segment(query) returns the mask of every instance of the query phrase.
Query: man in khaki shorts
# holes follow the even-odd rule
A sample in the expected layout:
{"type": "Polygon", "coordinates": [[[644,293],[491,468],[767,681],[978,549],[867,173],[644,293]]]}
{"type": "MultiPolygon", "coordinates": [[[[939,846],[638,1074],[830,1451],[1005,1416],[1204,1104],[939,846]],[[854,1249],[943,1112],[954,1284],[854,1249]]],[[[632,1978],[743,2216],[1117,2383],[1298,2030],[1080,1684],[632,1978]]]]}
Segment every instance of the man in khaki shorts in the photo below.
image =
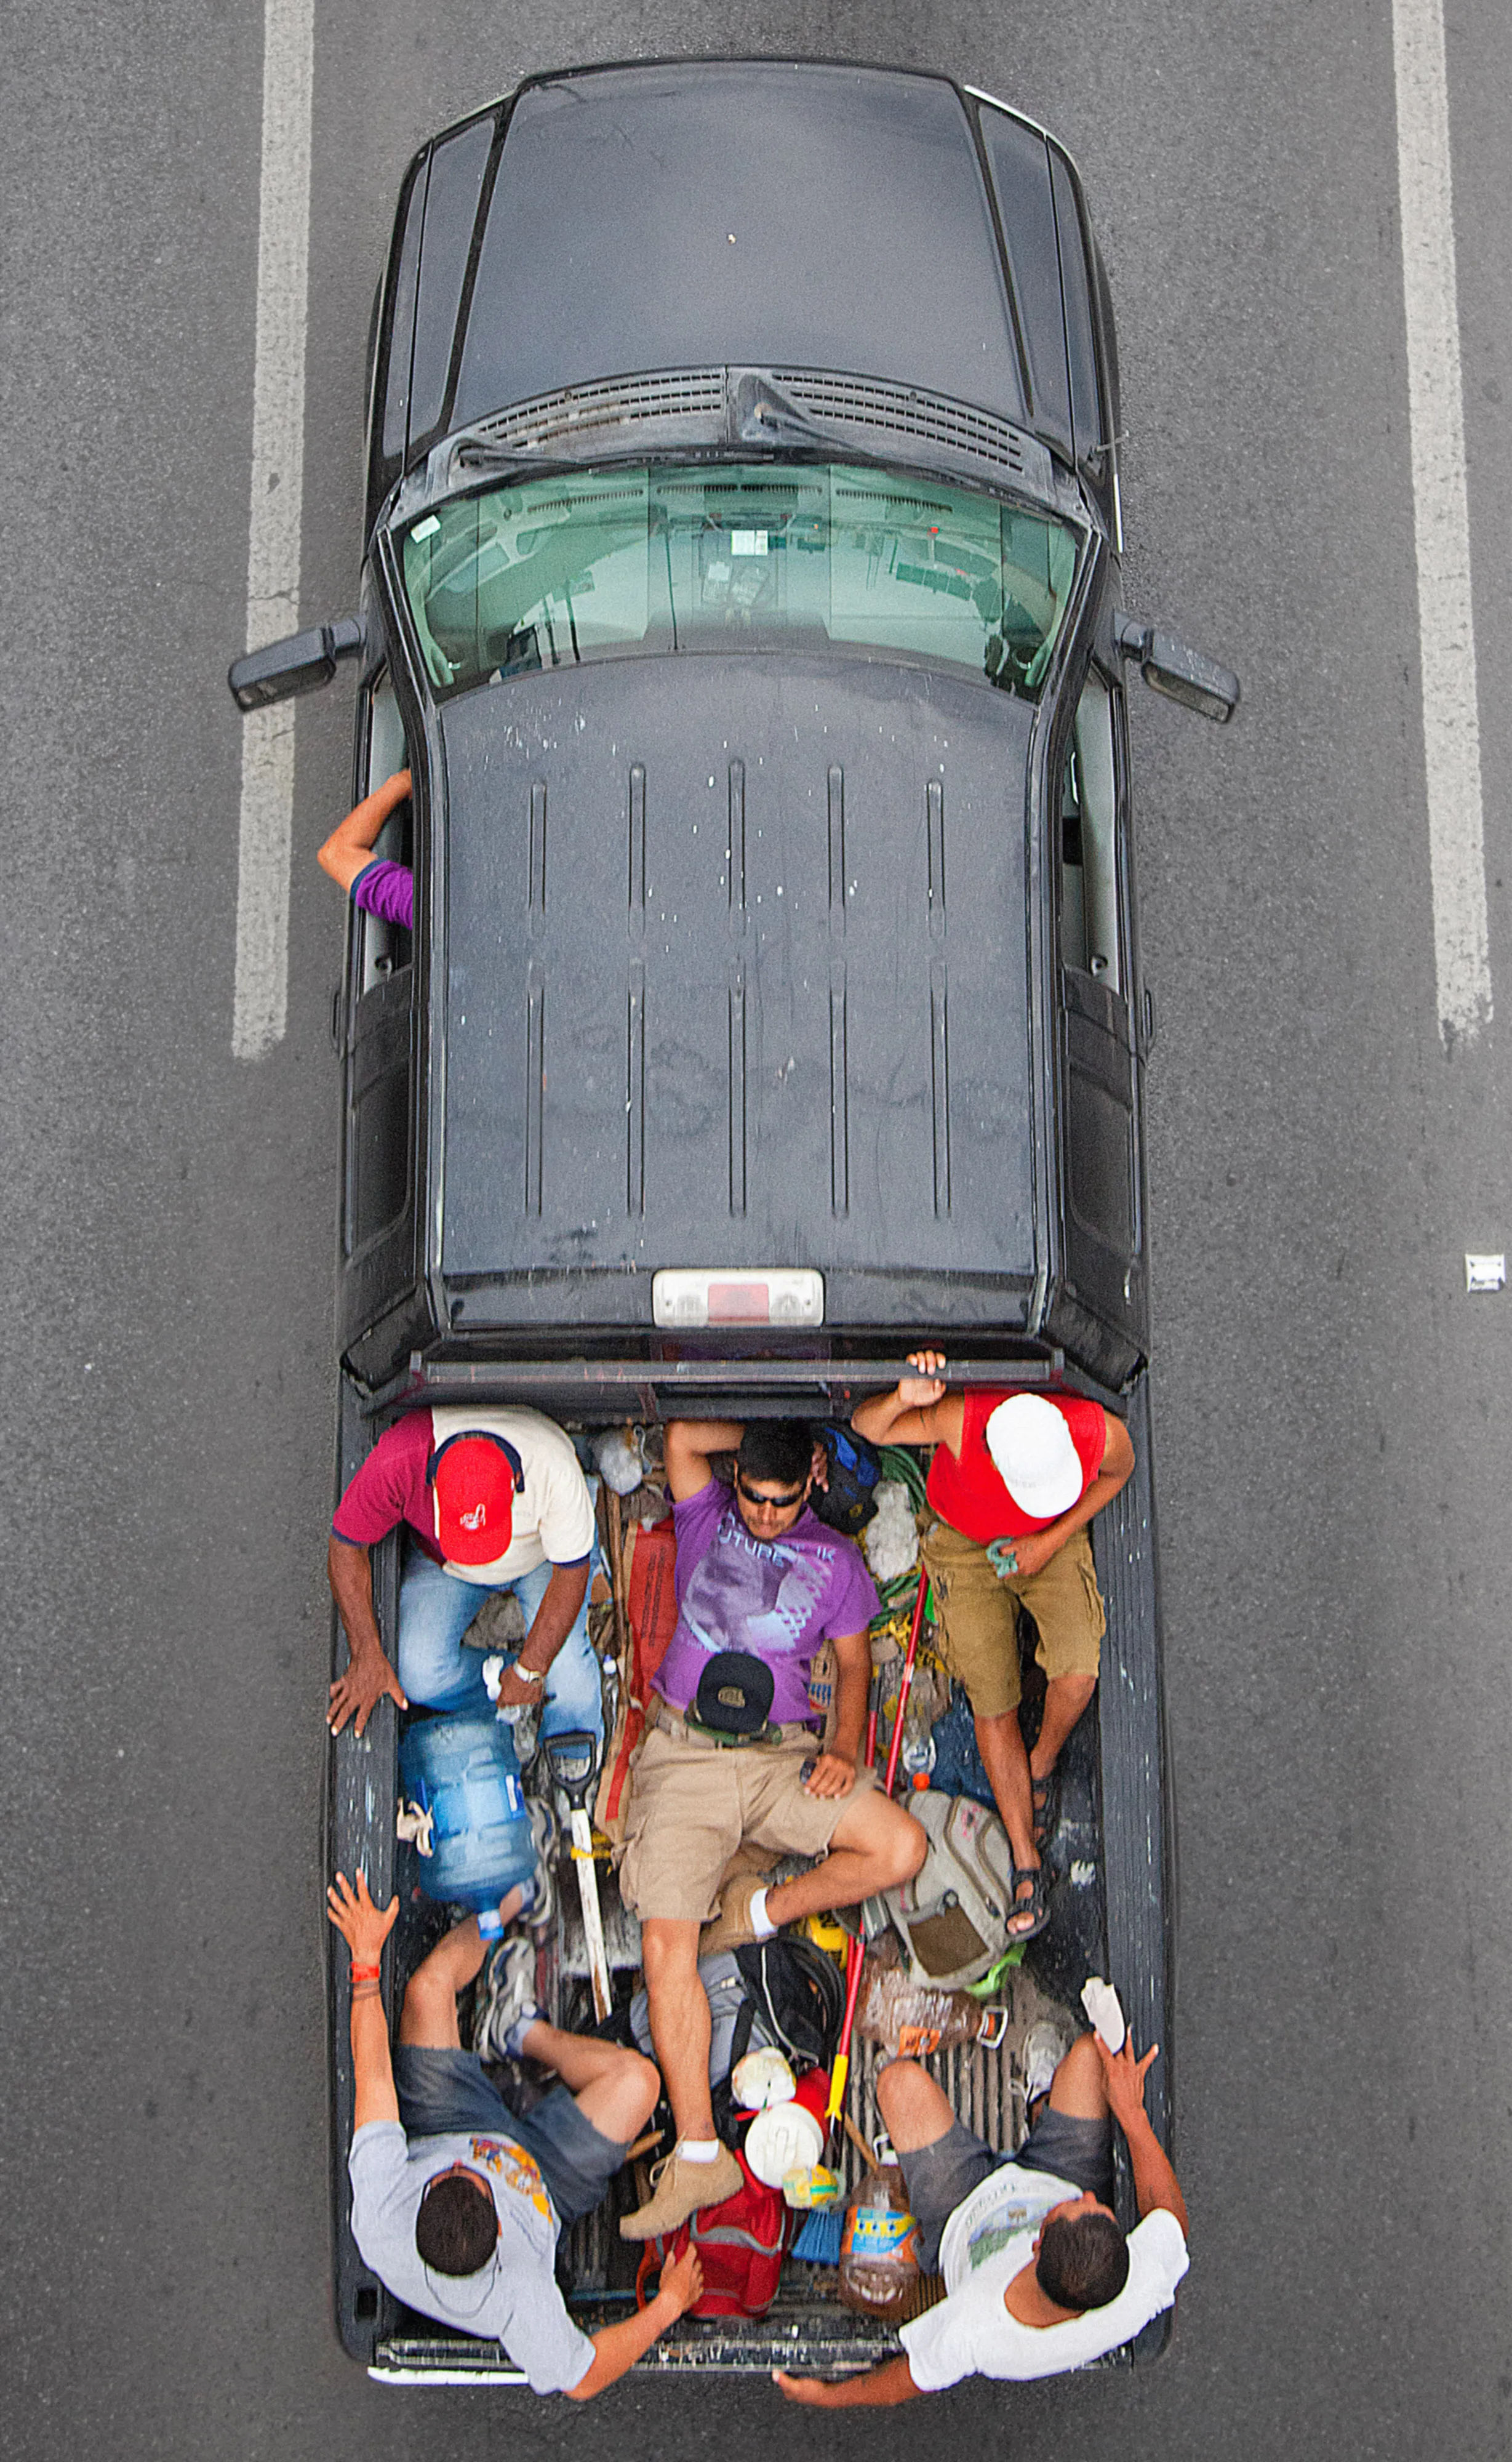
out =
{"type": "Polygon", "coordinates": [[[926,1495],[936,1516],[922,1541],[947,1667],[970,1695],[979,1748],[1016,1866],[1009,1938],[1030,1939],[1048,1920],[1042,1853],[1058,1808],[1055,1771],[1060,1749],[1095,1691],[1106,1619],[1086,1526],[1123,1486],[1135,1466],[1132,1442],[1123,1423],[1093,1401],[1070,1394],[971,1389],[949,1393],[941,1378],[943,1356],[927,1350],[910,1357],[918,1373],[857,1408],[852,1424],[874,1443],[934,1443],[926,1495]],[[1016,1615],[1021,1605],[1034,1620],[1047,1690],[1040,1733],[1030,1758],[1019,1724],[1020,1676],[1016,1615]]]}
{"type": "Polygon", "coordinates": [[[802,1422],[682,1422],[667,1425],[665,1461],[674,1506],[679,1622],[656,1675],[653,1717],[635,1759],[620,1882],[623,1900],[639,1915],[652,2038],[679,2135],[648,2203],[619,2224],[628,2240],[668,2233],[696,2210],[732,2195],[742,2181],[735,2156],[716,2139],[709,2090],[710,2011],[696,1970],[700,1953],[764,1938],[811,1913],[848,1905],[914,1876],[927,1851],[923,1830],[857,1766],[872,1669],[867,1628],[879,1604],[859,1550],[809,1511],[815,1448],[802,1422]],[[835,1720],[831,1743],[821,1751],[809,1701],[810,1662],[826,1638],[835,1650],[835,1720]],[[824,1858],[813,1869],[768,1888],[748,1868],[730,1878],[744,1848],[824,1858]],[[711,1476],[710,1456],[736,1454],[735,1490],[711,1476]]]}

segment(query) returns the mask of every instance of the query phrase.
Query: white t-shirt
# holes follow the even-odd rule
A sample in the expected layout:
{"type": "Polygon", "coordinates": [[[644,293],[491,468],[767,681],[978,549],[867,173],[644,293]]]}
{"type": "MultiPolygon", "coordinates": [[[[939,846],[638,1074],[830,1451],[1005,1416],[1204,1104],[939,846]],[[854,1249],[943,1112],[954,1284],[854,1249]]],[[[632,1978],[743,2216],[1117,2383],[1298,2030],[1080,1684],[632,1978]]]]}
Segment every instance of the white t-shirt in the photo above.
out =
{"type": "Polygon", "coordinates": [[[539,2395],[568,2389],[578,2385],[594,2360],[594,2345],[569,2316],[553,2272],[558,2221],[538,2166],[530,2154],[502,2132],[464,2132],[409,2139],[398,2122],[375,2122],[356,2130],[349,2155],[353,2235],[365,2263],[408,2306],[481,2338],[496,2338],[539,2395]],[[501,2229],[495,2257],[480,2277],[450,2278],[425,2265],[414,2244],[415,2219],[428,2180],[459,2161],[488,2178],[501,2229]]]}
{"type": "Polygon", "coordinates": [[[1034,2235],[1048,2210],[1082,2193],[1074,2185],[1009,2162],[988,2176],[949,2216],[941,2240],[941,2268],[947,2286],[947,2299],[899,2330],[912,2378],[921,2391],[940,2390],[975,2373],[998,2380],[1028,2380],[1082,2366],[1129,2341],[1172,2302],[1189,2261],[1184,2235],[1174,2214],[1156,2208],[1128,2235],[1129,2276],[1116,2300],[1064,2323],[1028,2327],[1008,2313],[1004,2296],[1009,2283],[1032,2258],[1034,2235]]]}

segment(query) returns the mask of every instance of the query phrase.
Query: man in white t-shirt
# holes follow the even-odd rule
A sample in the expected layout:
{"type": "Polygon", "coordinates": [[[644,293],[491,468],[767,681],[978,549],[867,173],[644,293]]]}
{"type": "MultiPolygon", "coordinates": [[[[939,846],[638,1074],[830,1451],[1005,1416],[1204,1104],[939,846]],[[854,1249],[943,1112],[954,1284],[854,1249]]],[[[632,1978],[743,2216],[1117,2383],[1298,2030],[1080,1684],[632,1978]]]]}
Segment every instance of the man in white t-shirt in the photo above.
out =
{"type": "Polygon", "coordinates": [[[943,2272],[948,2297],[900,2330],[903,2355],[862,2376],[832,2384],[775,2373],[775,2383],[792,2400],[822,2407],[896,2404],[979,2374],[1001,2380],[1028,2380],[1081,2366],[1126,2343],[1171,2303],[1188,2264],[1186,2209],[1176,2176],[1144,2111],[1143,2081],[1159,2046],[1136,2062],[1130,2039],[1113,2058],[1095,2034],[1086,2034],[1060,2060],[1017,2159],[1006,2159],[964,2128],[937,2083],[915,2062],[893,2062],[878,2077],[877,2101],[903,2168],[909,2203],[920,2225],[921,2263],[943,2272]],[[1126,2238],[1111,2209],[1114,2119],[1128,2141],[1140,2221],[1126,2238]]]}
{"type": "Polygon", "coordinates": [[[602,1740],[600,1671],[587,1632],[594,1526],[592,1497],[572,1442],[554,1422],[529,1407],[466,1405],[407,1411],[387,1429],[349,1483],[335,1510],[328,1551],[328,1576],[349,1643],[349,1664],[329,1689],[328,1722],[334,1734],[352,1717],[358,1737],[381,1696],[448,1712],[488,1713],[482,1652],[464,1647],[464,1636],[490,1591],[512,1589],[525,1616],[527,1635],[499,1687],[498,1708],[542,1705],[541,1736],[586,1731],[602,1740]],[[397,1672],[384,1650],[374,1608],[370,1550],[401,1523],[406,1539],[398,1618],[397,1672]]]}

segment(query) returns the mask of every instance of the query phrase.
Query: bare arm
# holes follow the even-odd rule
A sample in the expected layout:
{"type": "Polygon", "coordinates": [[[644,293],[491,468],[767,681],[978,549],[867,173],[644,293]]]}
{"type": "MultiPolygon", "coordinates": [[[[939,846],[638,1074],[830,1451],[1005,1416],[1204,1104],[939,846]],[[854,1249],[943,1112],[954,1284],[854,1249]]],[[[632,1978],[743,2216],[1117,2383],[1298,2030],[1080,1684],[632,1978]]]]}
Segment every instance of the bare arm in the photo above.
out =
{"type": "Polygon", "coordinates": [[[327,1721],[333,1734],[339,1733],[350,1716],[355,1718],[355,1733],[360,1738],[378,1701],[387,1694],[402,1708],[409,1705],[384,1651],[374,1607],[369,1548],[343,1541],[333,1533],[328,1545],[328,1578],[349,1646],[348,1666],[330,1687],[327,1721]]]}
{"type": "Polygon", "coordinates": [[[1105,1411],[1105,1451],[1101,1467],[1075,1505],[1045,1528],[1013,1541],[1019,1572],[1030,1574],[1041,1571],[1076,1530],[1083,1529],[1111,1500],[1119,1493],[1133,1473],[1135,1459],[1132,1440],[1123,1422],[1105,1411]]]}
{"type": "Polygon", "coordinates": [[[374,1907],[364,1872],[359,1871],[355,1889],[339,1871],[328,1890],[329,1918],[347,1940],[357,1974],[352,1984],[350,2030],[355,2075],[355,2130],[376,2122],[400,2120],[399,2106],[393,2078],[387,2025],[378,1979],[361,1970],[378,1967],[383,1944],[398,1915],[399,1902],[396,1894],[382,1910],[374,1907]]]}
{"type": "Polygon", "coordinates": [[[1156,2044],[1136,2062],[1131,2038],[1127,2036],[1118,2056],[1110,2055],[1100,2036],[1093,2036],[1102,2061],[1109,2108],[1124,2133],[1128,2145],[1140,2219],[1156,2210],[1166,2210],[1176,2217],[1184,2236],[1189,2236],[1188,2214],[1175,2171],[1152,2127],[1144,2107],[1144,2079],[1159,2049],[1156,2044]]]}
{"type": "Polygon", "coordinates": [[[835,1719],[832,1745],[818,1757],[804,1790],[815,1797],[836,1797],[848,1793],[854,1784],[856,1767],[867,1713],[872,1667],[869,1637],[863,1632],[832,1639],[835,1655],[835,1719]]]}
{"type": "Polygon", "coordinates": [[[588,2401],[628,2371],[668,2326],[698,2300],[702,2290],[702,2265],[691,2245],[681,2257],[664,2268],[658,2295],[638,2313],[601,2330],[593,2337],[595,2357],[585,2375],[575,2386],[567,2389],[571,2400],[588,2401]]]}
{"type": "Polygon", "coordinates": [[[576,1620],[589,1584],[590,1563],[586,1560],[579,1564],[554,1566],[533,1621],[523,1641],[516,1663],[503,1672],[497,1697],[500,1709],[541,1700],[541,1683],[525,1679],[546,1674],[576,1620]]]}
{"type": "Polygon", "coordinates": [[[344,891],[349,891],[369,861],[376,842],[390,815],[411,793],[411,773],[406,767],[356,804],[316,853],[319,866],[344,891]]]}
{"type": "Polygon", "coordinates": [[[901,1380],[893,1393],[869,1397],[853,1412],[852,1425],[874,1444],[919,1444],[945,1441],[958,1453],[963,1425],[963,1400],[960,1394],[948,1394],[941,1376],[946,1363],[942,1353],[927,1350],[910,1356],[910,1363],[919,1373],[901,1380]]]}
{"type": "Polygon", "coordinates": [[[699,1493],[710,1479],[709,1460],[712,1456],[737,1450],[744,1433],[743,1423],[709,1420],[675,1420],[668,1423],[665,1432],[665,1465],[668,1484],[675,1501],[683,1501],[699,1493]]]}
{"type": "Polygon", "coordinates": [[[773,2382],[789,2400],[812,2407],[835,2408],[839,2408],[891,2406],[918,2397],[921,2389],[913,2382],[906,2356],[900,2355],[870,2371],[834,2382],[794,2377],[782,2370],[773,2371],[773,2382]]]}

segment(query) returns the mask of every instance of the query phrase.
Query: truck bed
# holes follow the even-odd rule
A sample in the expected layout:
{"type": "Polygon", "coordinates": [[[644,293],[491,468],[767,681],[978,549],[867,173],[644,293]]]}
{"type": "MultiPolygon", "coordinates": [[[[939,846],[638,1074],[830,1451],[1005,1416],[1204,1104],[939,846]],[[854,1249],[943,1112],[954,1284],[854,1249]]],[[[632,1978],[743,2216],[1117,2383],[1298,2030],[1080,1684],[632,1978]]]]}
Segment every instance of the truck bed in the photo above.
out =
{"type": "MultiPolygon", "coordinates": [[[[1173,2051],[1169,1984],[1171,1881],[1147,1381],[1131,1396],[1130,1424],[1138,1464],[1134,1479],[1091,1526],[1109,1623],[1099,1692],[1062,1753],[1062,1815],[1051,1846],[1051,1922],[993,1998],[1010,2013],[1002,2048],[958,2047],[929,2062],[966,2126],[1007,2151],[1022,2142],[1025,2121],[1020,2046],[1035,2018],[1059,2011],[1070,2032],[1082,2023],[1076,1997],[1089,1971],[1109,1974],[1118,1986],[1136,2042],[1163,2047],[1147,2084],[1147,2106],[1159,2139],[1171,2148],[1173,2051]]],[[[351,2237],[346,2167],[353,2102],[346,1954],[333,1933],[327,1961],[332,2094],[331,2176],[335,2320],[343,2347],[374,2375],[392,2383],[523,2384],[500,2345],[451,2333],[401,2307],[363,2265],[351,2237]]],[[[827,2375],[872,2366],[898,2348],[894,2328],[853,2316],[837,2302],[834,2271],[788,2260],[777,2302],[761,2321],[682,2319],[639,2363],[641,2370],[767,2373],[776,2365],[827,2375]]],[[[391,2020],[408,1976],[448,1918],[415,1893],[414,1851],[395,1843],[400,1719],[384,1702],[359,1742],[348,1729],[332,1746],[327,1806],[327,1870],[364,1868],[380,1903],[397,1885],[403,1900],[391,1974],[391,2020]]],[[[632,2303],[637,2249],[618,2239],[616,2216],[639,2200],[630,2174],[621,2172],[606,2204],[564,2236],[558,2272],[573,2314],[590,2332],[632,2303]]],[[[565,1866],[556,1930],[543,1952],[542,1972],[563,2024],[588,2024],[593,2017],[571,1866],[565,1866]]],[[[875,2077],[884,2052],[856,2037],[847,2107],[865,2135],[875,2131],[875,2077]]],[[[612,1958],[625,1989],[636,1932],[606,1874],[603,1888],[612,1958]]],[[[351,1388],[343,1393],[341,1479],[361,1459],[373,1436],[351,1388]]],[[[399,1586],[394,1544],[374,1552],[379,1621],[392,1635],[399,1586]]],[[[1169,2311],[1116,2358],[1125,2364],[1154,2358],[1170,2332],[1169,2311]]],[[[1117,2206],[1127,2226],[1135,2214],[1122,2139],[1117,2140],[1117,2206]]],[[[850,2184],[858,2163],[848,2144],[834,2159],[850,2184]]]]}

